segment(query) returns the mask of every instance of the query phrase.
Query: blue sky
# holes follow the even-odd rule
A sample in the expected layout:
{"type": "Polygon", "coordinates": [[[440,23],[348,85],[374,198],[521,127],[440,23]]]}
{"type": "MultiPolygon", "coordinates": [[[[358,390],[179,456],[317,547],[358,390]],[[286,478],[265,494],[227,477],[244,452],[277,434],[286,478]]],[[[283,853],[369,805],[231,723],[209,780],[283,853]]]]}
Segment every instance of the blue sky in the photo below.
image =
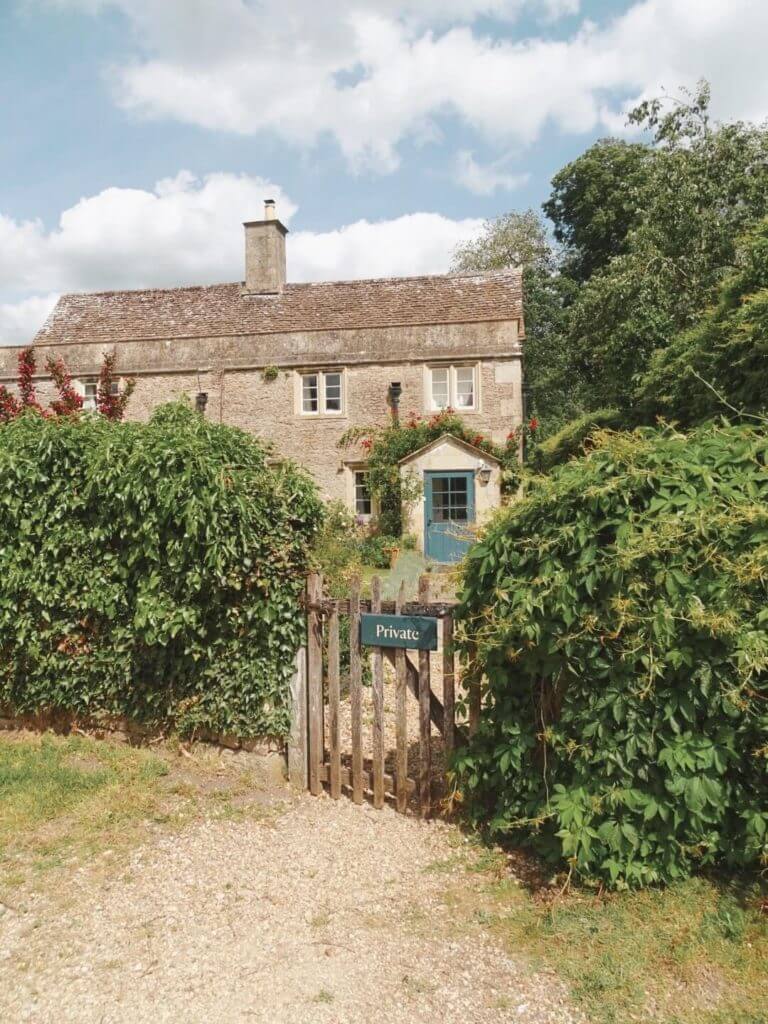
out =
{"type": "Polygon", "coordinates": [[[293,280],[444,271],[458,242],[478,232],[484,218],[542,203],[554,172],[598,137],[624,132],[625,110],[639,98],[708,78],[713,83],[716,114],[761,118],[768,107],[761,41],[768,34],[768,6],[749,0],[328,0],[306,0],[2,0],[0,10],[0,138],[0,345],[28,341],[61,291],[203,283],[242,277],[242,220],[260,216],[262,198],[273,194],[290,229],[289,275],[293,280]]]}

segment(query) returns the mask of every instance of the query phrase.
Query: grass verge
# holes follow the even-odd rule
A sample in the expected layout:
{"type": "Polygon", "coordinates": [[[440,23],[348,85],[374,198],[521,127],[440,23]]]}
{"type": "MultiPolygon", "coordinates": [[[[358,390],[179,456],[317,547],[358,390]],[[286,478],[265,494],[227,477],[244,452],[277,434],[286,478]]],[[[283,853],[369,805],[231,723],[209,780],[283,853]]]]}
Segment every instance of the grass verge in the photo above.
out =
{"type": "Polygon", "coordinates": [[[232,817],[256,806],[264,807],[264,787],[251,768],[224,762],[216,753],[203,751],[185,760],[170,745],[156,750],[119,745],[82,736],[63,737],[25,733],[0,734],[0,891],[28,881],[48,869],[85,859],[105,850],[115,851],[139,841],[157,828],[183,825],[202,813],[217,817],[232,817]]]}
{"type": "Polygon", "coordinates": [[[595,1024],[768,1024],[768,920],[762,911],[758,884],[698,877],[668,888],[598,896],[582,890],[546,900],[510,879],[505,857],[483,851],[473,868],[499,876],[484,889],[482,903],[474,908],[474,919],[502,939],[511,955],[525,955],[535,967],[553,970],[567,983],[573,998],[595,1024]]]}

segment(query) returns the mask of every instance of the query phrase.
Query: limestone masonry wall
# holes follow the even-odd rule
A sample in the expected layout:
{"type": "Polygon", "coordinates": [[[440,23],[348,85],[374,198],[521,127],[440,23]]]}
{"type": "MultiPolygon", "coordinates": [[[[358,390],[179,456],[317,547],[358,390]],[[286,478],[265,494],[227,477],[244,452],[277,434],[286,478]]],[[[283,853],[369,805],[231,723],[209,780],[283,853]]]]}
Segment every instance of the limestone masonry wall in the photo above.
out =
{"type": "MultiPolygon", "coordinates": [[[[454,362],[477,365],[478,409],[461,412],[467,423],[500,443],[522,419],[522,361],[518,320],[455,324],[394,327],[237,337],[123,341],[115,344],[118,372],[137,377],[137,386],[128,408],[129,419],[146,420],[157,405],[202,391],[208,394],[207,416],[214,420],[240,427],[273,444],[277,455],[296,460],[312,473],[325,497],[349,500],[349,463],[364,462],[363,450],[338,448],[339,439],[351,427],[383,422],[388,418],[387,389],[393,380],[402,384],[401,415],[430,413],[426,366],[454,362]],[[343,370],[343,415],[302,415],[299,409],[299,372],[318,369],[343,370]],[[278,367],[276,379],[266,380],[263,371],[267,366],[278,367]]],[[[80,343],[38,347],[38,366],[43,367],[49,351],[64,358],[76,379],[96,374],[106,345],[80,343]]],[[[0,383],[13,383],[18,349],[0,349],[0,383]]],[[[47,397],[49,387],[43,379],[39,382],[41,397],[47,397]]]]}

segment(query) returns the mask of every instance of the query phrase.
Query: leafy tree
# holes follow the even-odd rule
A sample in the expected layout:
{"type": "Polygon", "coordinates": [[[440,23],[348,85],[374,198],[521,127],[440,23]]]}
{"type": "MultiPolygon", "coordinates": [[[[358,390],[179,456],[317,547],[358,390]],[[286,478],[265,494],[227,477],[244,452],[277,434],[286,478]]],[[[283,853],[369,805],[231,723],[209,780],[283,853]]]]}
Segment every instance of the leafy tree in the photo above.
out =
{"type": "Polygon", "coordinates": [[[630,418],[637,396],[638,385],[654,350],[665,347],[678,332],[692,325],[712,300],[724,276],[735,267],[738,236],[768,213],[768,129],[740,122],[713,126],[708,117],[709,88],[703,83],[696,94],[672,105],[657,99],[640,105],[630,116],[630,121],[654,131],[651,157],[643,163],[641,221],[627,235],[624,250],[596,270],[580,290],[569,312],[566,347],[585,383],[591,407],[617,406],[630,418]]]}
{"type": "Polygon", "coordinates": [[[560,254],[549,238],[542,218],[533,210],[522,213],[508,213],[494,220],[487,221],[479,238],[457,248],[452,267],[455,271],[485,271],[515,267],[522,267],[523,296],[525,327],[524,359],[526,384],[530,390],[532,401],[531,410],[541,423],[541,437],[553,431],[582,409],[579,378],[574,376],[561,340],[564,332],[566,303],[573,290],[572,281],[559,273],[560,254]]]}
{"type": "Polygon", "coordinates": [[[511,212],[485,222],[480,237],[457,247],[454,254],[453,271],[487,271],[512,267],[533,268],[553,273],[557,265],[556,253],[548,239],[546,227],[537,211],[530,209],[521,213],[511,212]]]}
{"type": "Polygon", "coordinates": [[[703,421],[718,413],[740,413],[753,416],[765,411],[768,406],[766,375],[768,368],[768,220],[764,220],[747,236],[738,258],[739,269],[728,277],[721,288],[718,304],[696,326],[674,338],[671,344],[655,353],[642,382],[641,395],[646,416],[661,415],[686,425],[703,421]]]}
{"type": "Polygon", "coordinates": [[[552,180],[552,193],[542,208],[554,225],[554,237],[564,248],[564,272],[578,282],[584,282],[596,271],[627,250],[628,235],[642,220],[651,152],[648,146],[614,139],[605,139],[599,141],[557,173],[552,180]]]}

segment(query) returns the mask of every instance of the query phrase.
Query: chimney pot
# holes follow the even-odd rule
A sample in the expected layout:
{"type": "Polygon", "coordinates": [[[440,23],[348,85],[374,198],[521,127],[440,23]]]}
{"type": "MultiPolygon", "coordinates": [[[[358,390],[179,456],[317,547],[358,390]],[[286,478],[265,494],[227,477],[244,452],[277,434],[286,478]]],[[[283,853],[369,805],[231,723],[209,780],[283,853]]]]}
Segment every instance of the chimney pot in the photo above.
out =
{"type": "Polygon", "coordinates": [[[273,220],[277,219],[275,199],[267,199],[264,203],[264,212],[265,220],[273,220]]]}

